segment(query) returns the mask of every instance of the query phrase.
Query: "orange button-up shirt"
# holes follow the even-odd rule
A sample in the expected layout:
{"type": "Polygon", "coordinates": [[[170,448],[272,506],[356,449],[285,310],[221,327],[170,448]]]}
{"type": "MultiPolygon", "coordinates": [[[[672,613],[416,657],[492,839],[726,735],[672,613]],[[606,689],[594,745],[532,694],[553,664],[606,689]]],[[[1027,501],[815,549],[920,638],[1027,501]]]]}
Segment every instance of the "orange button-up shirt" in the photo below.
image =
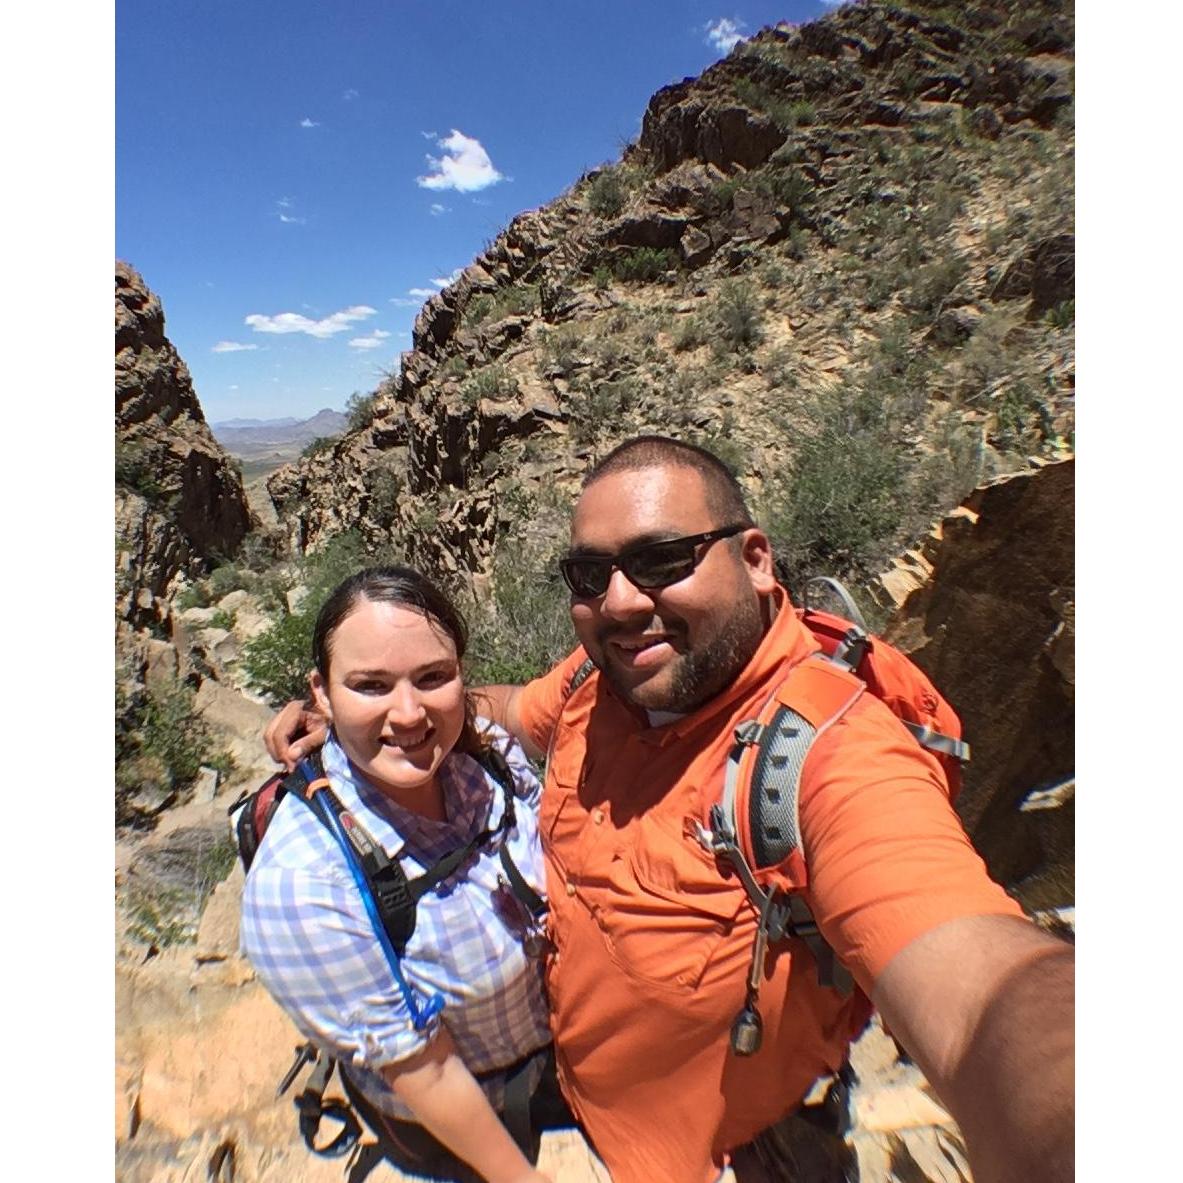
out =
{"type": "MultiPolygon", "coordinates": [[[[726,878],[692,833],[720,797],[735,725],[756,714],[791,666],[819,648],[777,588],[778,615],[755,656],[731,687],[684,718],[654,728],[595,672],[568,698],[567,686],[586,655],[579,647],[557,669],[525,686],[520,702],[523,725],[538,746],[550,751],[540,813],[555,950],[547,971],[559,1073],[568,1099],[616,1183],[697,1183],[715,1178],[727,1152],[794,1109],[819,1075],[836,1070],[865,1012],[859,996],[845,999],[818,984],[813,959],[802,943],[793,941],[768,960],[759,998],[764,1030],[760,1052],[744,1059],[729,1052],[729,1029],[743,1005],[756,916],[737,877],[726,878]]],[[[865,693],[839,722],[818,736],[803,771],[799,817],[810,881],[807,898],[823,933],[868,996],[881,969],[911,940],[954,916],[1022,912],[987,875],[948,801],[937,766],[882,703],[865,693]]]]}

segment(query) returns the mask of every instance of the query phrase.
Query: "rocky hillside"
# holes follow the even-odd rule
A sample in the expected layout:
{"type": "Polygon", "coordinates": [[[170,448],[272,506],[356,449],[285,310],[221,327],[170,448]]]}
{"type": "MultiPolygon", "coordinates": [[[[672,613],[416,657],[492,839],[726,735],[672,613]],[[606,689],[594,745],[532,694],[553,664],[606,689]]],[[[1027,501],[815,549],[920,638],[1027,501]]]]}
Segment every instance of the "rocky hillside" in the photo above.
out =
{"type": "Polygon", "coordinates": [[[979,0],[957,7],[914,0],[908,4],[851,4],[808,26],[767,28],[699,77],[660,90],[649,103],[640,136],[619,161],[582,178],[549,206],[517,216],[454,283],[426,302],[398,374],[372,393],[369,422],[315,456],[273,474],[268,486],[290,545],[299,553],[354,529],[373,547],[393,543],[431,570],[483,571],[497,545],[517,546],[556,519],[588,460],[639,429],[662,430],[705,442],[734,463],[761,504],[785,557],[799,565],[871,571],[985,478],[1070,451],[1073,427],[1073,23],[1065,0],[979,0]]]}
{"type": "MultiPolygon", "coordinates": [[[[227,767],[202,720],[193,714],[193,692],[202,680],[188,646],[173,636],[175,594],[184,583],[208,572],[215,560],[234,554],[253,525],[238,470],[209,431],[186,366],[165,334],[161,303],[131,266],[115,264],[116,530],[116,822],[142,823],[170,805],[197,780],[203,765],[213,761],[227,767]]],[[[207,767],[205,775],[218,779],[214,769],[207,767]]]]}
{"type": "Polygon", "coordinates": [[[117,616],[137,628],[160,624],[167,611],[166,599],[178,576],[203,574],[216,556],[231,556],[251,527],[251,519],[238,472],[208,428],[187,368],[164,333],[165,321],[161,303],[131,266],[117,261],[115,272],[115,324],[117,616]]]}

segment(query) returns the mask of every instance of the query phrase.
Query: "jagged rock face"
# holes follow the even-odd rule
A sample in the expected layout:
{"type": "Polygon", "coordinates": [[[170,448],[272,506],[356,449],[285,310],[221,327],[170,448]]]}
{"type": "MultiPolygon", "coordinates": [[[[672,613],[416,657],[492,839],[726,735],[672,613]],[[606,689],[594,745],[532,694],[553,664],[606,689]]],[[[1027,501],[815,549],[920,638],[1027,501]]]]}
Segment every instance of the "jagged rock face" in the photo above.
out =
{"type": "Polygon", "coordinates": [[[1008,886],[1029,911],[1058,908],[1074,904],[1074,460],[1013,477],[976,492],[958,512],[946,519],[929,549],[933,576],[909,594],[885,635],[911,655],[958,710],[973,751],[958,808],[993,877],[1008,886]]]}
{"type": "Polygon", "coordinates": [[[165,614],[164,600],[177,574],[199,575],[215,555],[232,555],[252,523],[239,473],[208,428],[186,367],[164,333],[164,317],[160,302],[132,267],[117,261],[115,272],[116,511],[118,592],[117,615],[139,627],[160,622],[165,614]]]}
{"type": "Polygon", "coordinates": [[[792,461],[796,437],[784,427],[799,402],[852,374],[867,341],[907,320],[907,350],[934,363],[925,420],[916,427],[921,456],[952,413],[980,437],[981,466],[941,508],[954,504],[979,478],[1020,468],[1028,455],[1063,455],[1071,432],[1074,364],[1069,313],[1074,277],[1071,195],[1072,16],[1063,0],[1039,0],[1023,7],[987,0],[958,9],[919,1],[908,6],[848,5],[807,26],[768,28],[698,77],[665,88],[651,99],[639,139],[618,164],[589,175],[546,207],[519,215],[456,281],[424,304],[399,373],[376,391],[374,420],[327,450],[276,473],[267,486],[293,550],[315,550],[334,534],[354,528],[371,544],[394,542],[410,560],[440,572],[481,572],[527,500],[572,494],[588,462],[628,435],[651,430],[727,447],[752,493],[792,461]],[[748,350],[729,345],[715,315],[723,288],[738,281],[755,288],[761,336],[748,350]],[[1040,404],[1038,425],[1015,442],[1013,416],[1034,415],[1032,397],[1040,404]],[[1001,341],[1031,372],[1007,374],[1001,341]],[[695,342],[685,330],[698,321],[704,326],[695,342]]]}

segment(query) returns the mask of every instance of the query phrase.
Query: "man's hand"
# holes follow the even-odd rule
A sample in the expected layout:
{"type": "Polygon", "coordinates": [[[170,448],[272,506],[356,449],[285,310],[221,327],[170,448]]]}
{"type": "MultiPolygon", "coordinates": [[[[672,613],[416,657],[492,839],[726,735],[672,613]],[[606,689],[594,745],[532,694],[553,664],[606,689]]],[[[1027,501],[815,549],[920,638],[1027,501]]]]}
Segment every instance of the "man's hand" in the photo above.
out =
{"type": "Polygon", "coordinates": [[[311,704],[294,701],[285,705],[268,725],[264,733],[264,743],[269,754],[275,762],[283,765],[288,771],[292,771],[299,760],[322,746],[327,738],[328,722],[311,704]]]}

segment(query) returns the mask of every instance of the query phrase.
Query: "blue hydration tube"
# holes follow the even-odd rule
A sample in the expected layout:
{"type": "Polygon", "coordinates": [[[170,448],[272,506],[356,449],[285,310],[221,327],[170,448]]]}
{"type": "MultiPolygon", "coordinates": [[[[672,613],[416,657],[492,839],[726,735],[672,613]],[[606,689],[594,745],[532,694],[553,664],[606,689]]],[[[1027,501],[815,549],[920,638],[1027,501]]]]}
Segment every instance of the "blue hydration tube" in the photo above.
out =
{"type": "MultiPolygon", "coordinates": [[[[439,993],[432,993],[423,1007],[419,1005],[401,970],[400,960],[391,943],[357,855],[342,828],[339,820],[332,810],[322,806],[316,794],[306,799],[327,823],[342,849],[376,934],[412,1019],[415,1030],[423,1030],[444,1010],[445,998],[439,993]]],[[[318,774],[307,761],[300,761],[300,767],[309,783],[318,778],[318,774]]]]}

